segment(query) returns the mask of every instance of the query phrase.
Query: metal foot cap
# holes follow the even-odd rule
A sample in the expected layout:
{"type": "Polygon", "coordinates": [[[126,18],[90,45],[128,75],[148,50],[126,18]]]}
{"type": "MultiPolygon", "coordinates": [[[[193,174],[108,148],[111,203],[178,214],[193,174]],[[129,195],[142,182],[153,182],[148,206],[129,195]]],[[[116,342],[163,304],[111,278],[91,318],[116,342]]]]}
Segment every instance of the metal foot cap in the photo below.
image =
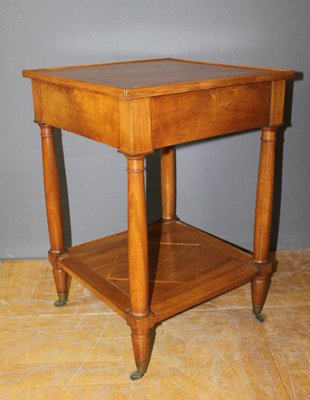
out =
{"type": "Polygon", "coordinates": [[[260,313],[256,314],[255,316],[258,321],[262,323],[266,321],[266,316],[264,314],[260,313]]]}
{"type": "Polygon", "coordinates": [[[57,300],[54,302],[54,305],[55,307],[59,307],[64,306],[67,302],[68,301],[57,300]]]}
{"type": "Polygon", "coordinates": [[[67,295],[67,293],[58,293],[58,295],[59,299],[54,302],[54,306],[56,307],[60,307],[65,305],[66,304],[68,300],[67,295]]]}
{"type": "Polygon", "coordinates": [[[266,321],[266,316],[261,312],[263,307],[262,305],[253,305],[253,312],[255,315],[256,319],[262,323],[266,321]]]}
{"type": "Polygon", "coordinates": [[[133,381],[137,380],[143,377],[144,374],[143,373],[138,371],[135,371],[131,373],[130,378],[133,381]]]}

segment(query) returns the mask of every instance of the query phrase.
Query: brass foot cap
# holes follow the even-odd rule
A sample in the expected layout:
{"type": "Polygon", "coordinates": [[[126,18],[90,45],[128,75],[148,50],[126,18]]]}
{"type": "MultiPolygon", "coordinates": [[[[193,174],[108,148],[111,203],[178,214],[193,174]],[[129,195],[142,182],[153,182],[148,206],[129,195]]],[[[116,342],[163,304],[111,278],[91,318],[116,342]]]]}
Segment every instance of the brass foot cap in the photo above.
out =
{"type": "Polygon", "coordinates": [[[68,301],[57,300],[54,302],[54,305],[55,307],[59,307],[64,306],[67,302],[68,301]]]}
{"type": "Polygon", "coordinates": [[[253,312],[255,315],[256,319],[262,323],[266,321],[266,316],[261,312],[263,307],[262,305],[253,305],[253,312]]]}
{"type": "Polygon", "coordinates": [[[266,316],[264,314],[260,313],[256,314],[255,315],[256,319],[260,322],[262,323],[266,321],[266,316]]]}
{"type": "Polygon", "coordinates": [[[133,381],[137,380],[143,377],[144,374],[138,371],[135,371],[131,373],[130,378],[133,381]]]}
{"type": "Polygon", "coordinates": [[[68,300],[67,295],[67,293],[58,293],[58,295],[59,299],[54,302],[54,306],[56,307],[60,307],[65,305],[66,304],[68,300]]]}

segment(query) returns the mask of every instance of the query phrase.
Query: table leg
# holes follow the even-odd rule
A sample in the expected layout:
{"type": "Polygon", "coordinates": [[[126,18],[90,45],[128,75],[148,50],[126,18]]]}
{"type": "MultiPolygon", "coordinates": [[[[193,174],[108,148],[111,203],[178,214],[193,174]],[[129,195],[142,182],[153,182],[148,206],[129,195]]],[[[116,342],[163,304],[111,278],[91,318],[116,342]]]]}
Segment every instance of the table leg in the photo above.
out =
{"type": "Polygon", "coordinates": [[[168,221],[175,220],[176,218],[175,203],[176,205],[175,170],[175,150],[173,146],[162,148],[161,153],[161,186],[162,208],[162,221],[168,221]]]}
{"type": "Polygon", "coordinates": [[[56,157],[54,139],[54,131],[53,127],[44,124],[40,126],[41,130],[42,148],[43,167],[46,208],[49,234],[51,249],[49,252],[49,259],[51,260],[53,267],[53,273],[59,300],[55,301],[55,306],[61,306],[67,303],[67,274],[57,264],[57,257],[58,257],[65,252],[63,224],[62,215],[60,190],[56,157]]]}
{"type": "Polygon", "coordinates": [[[253,311],[257,319],[262,322],[266,319],[261,312],[267,296],[271,280],[272,268],[272,264],[269,257],[269,251],[271,231],[273,202],[274,182],[275,157],[276,137],[276,128],[265,128],[262,130],[261,147],[257,191],[254,236],[254,251],[253,262],[260,268],[260,275],[253,280],[251,284],[252,294],[252,299],[253,311]]]}
{"type": "MultiPolygon", "coordinates": [[[[148,262],[148,244],[147,231],[146,206],[144,180],[144,157],[128,157],[128,249],[129,271],[130,294],[131,314],[138,322],[148,319],[149,313],[149,285],[148,262]]],[[[131,379],[134,380],[141,378],[146,371],[149,362],[150,344],[150,332],[148,324],[140,323],[132,328],[132,341],[137,371],[131,374],[131,379]]]]}

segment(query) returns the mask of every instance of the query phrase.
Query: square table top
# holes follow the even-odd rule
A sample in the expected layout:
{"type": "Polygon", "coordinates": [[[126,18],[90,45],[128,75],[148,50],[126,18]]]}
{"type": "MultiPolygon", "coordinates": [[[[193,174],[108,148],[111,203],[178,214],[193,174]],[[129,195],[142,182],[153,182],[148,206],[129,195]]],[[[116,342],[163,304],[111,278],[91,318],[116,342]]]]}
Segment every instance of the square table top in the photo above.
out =
{"type": "Polygon", "coordinates": [[[44,82],[99,92],[116,97],[127,99],[149,97],[167,94],[180,93],[199,90],[262,82],[288,79],[293,77],[294,72],[287,69],[252,67],[218,64],[169,58],[159,59],[143,60],[87,65],[29,70],[22,71],[24,76],[44,82]]]}

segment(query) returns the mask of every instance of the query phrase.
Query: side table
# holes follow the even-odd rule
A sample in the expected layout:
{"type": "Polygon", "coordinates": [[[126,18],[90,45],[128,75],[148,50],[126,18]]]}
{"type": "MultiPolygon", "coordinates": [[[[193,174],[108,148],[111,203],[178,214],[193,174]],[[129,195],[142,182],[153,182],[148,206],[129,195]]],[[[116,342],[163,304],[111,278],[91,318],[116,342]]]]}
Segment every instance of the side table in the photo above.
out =
{"type": "Polygon", "coordinates": [[[39,124],[41,130],[46,208],[51,248],[48,254],[52,266],[59,299],[54,305],[61,306],[68,302],[67,274],[73,276],[123,317],[131,327],[133,348],[137,370],[130,377],[134,380],[142,377],[146,371],[150,356],[150,331],[157,323],[198,304],[251,281],[253,312],[259,321],[264,322],[262,311],[269,287],[272,269],[269,253],[273,196],[276,130],[283,122],[285,82],[295,75],[292,70],[225,65],[167,58],[159,59],[22,71],[24,76],[32,79],[35,122],[39,124]],[[182,222],[177,218],[175,208],[175,145],[188,142],[262,127],[262,135],[256,204],[253,254],[248,253],[182,222]],[[114,147],[128,159],[128,231],[65,249],[59,184],[54,142],[53,127],[61,128],[114,147]],[[147,225],[144,179],[144,157],[158,148],[162,149],[161,164],[162,221],[147,225]]]}

